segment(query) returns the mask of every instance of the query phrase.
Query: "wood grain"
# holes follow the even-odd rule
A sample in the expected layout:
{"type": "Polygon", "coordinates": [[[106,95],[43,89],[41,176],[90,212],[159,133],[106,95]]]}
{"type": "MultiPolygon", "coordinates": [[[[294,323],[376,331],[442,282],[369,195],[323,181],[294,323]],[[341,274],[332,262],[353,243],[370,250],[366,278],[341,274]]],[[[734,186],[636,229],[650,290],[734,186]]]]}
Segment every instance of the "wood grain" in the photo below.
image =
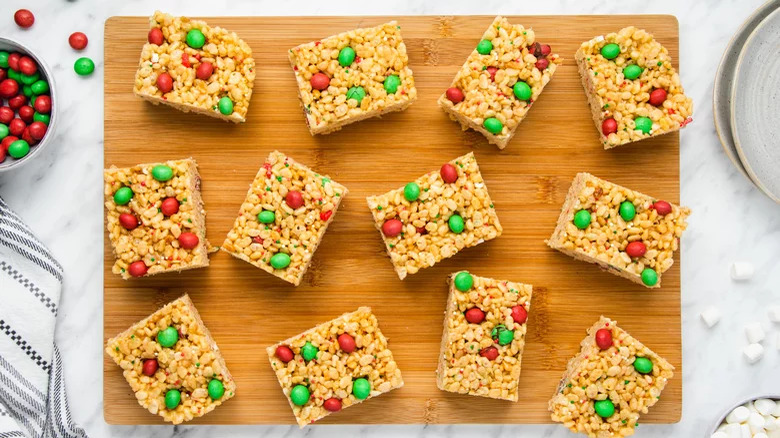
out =
{"type": "MultiPolygon", "coordinates": [[[[649,290],[547,248],[543,240],[551,235],[568,187],[577,171],[585,171],[671,202],[679,202],[679,138],[677,132],[605,152],[598,140],[572,56],[581,42],[632,24],[650,31],[678,58],[678,22],[673,16],[647,15],[639,16],[544,16],[510,17],[510,21],[533,27],[540,42],[547,43],[566,60],[503,152],[472,131],[463,132],[436,105],[436,101],[494,17],[276,17],[206,18],[208,22],[237,32],[252,47],[258,67],[253,96],[246,124],[236,125],[149,104],[133,96],[132,85],[139,54],[148,30],[146,17],[112,17],[105,27],[105,164],[123,166],[192,156],[199,161],[210,241],[219,245],[229,230],[248,185],[270,151],[277,148],[350,188],[301,286],[296,288],[224,253],[213,254],[209,268],[126,281],[111,273],[112,252],[106,235],[104,251],[104,339],[108,339],[184,292],[188,292],[221,348],[238,385],[237,396],[194,424],[294,424],[294,419],[264,353],[265,347],[360,306],[372,306],[403,373],[406,387],[326,418],[322,423],[548,423],[547,403],[586,329],[602,314],[618,321],[622,327],[671,362],[678,369],[659,402],[641,422],[664,423],[680,421],[682,386],[679,256],[664,277],[661,290],[649,290]],[[357,27],[375,25],[393,19],[400,21],[420,99],[404,112],[362,122],[326,136],[310,137],[300,110],[286,51],[293,46],[357,27]],[[401,281],[396,277],[366,205],[365,197],[390,190],[474,149],[505,234],[401,281]],[[437,390],[435,376],[444,307],[447,296],[446,275],[463,268],[480,275],[532,284],[534,291],[520,385],[522,397],[517,403],[451,394],[437,390]]],[[[104,362],[104,415],[111,424],[148,424],[162,421],[139,407],[119,368],[106,356],[104,362]]]]}

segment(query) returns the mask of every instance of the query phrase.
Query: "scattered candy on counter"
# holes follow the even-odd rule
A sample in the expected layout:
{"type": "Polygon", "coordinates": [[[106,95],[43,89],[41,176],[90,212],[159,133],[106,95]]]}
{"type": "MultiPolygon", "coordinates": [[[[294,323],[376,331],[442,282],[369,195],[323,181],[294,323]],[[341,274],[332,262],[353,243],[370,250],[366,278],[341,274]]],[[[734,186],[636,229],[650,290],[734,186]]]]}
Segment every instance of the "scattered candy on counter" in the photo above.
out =
{"type": "Polygon", "coordinates": [[[95,64],[90,58],[86,57],[81,57],[76,60],[74,64],[74,70],[78,75],[83,76],[87,76],[93,73],[95,68],[95,64]]]}
{"type": "Polygon", "coordinates": [[[765,339],[766,334],[760,322],[754,322],[745,326],[745,332],[749,343],[752,344],[758,343],[765,339]]]}
{"type": "Polygon", "coordinates": [[[754,344],[750,344],[743,349],[743,353],[745,357],[749,364],[754,364],[760,360],[763,356],[764,352],[764,348],[761,344],[757,343],[752,343],[754,344]]]}
{"type": "Polygon", "coordinates": [[[730,269],[730,273],[732,280],[738,281],[742,281],[751,279],[754,274],[754,269],[753,265],[749,262],[734,262],[730,269]]]}
{"type": "Polygon", "coordinates": [[[20,9],[15,12],[14,16],[14,20],[16,24],[20,27],[25,28],[30,28],[34,24],[35,18],[32,12],[26,9],[20,9]]]}
{"type": "Polygon", "coordinates": [[[729,413],[723,422],[711,436],[711,438],[780,438],[780,403],[774,400],[768,399],[758,399],[739,406],[729,413]]]}
{"type": "Polygon", "coordinates": [[[701,318],[708,328],[712,328],[718,323],[722,316],[721,312],[718,308],[713,305],[711,305],[700,314],[701,318]]]}
{"type": "Polygon", "coordinates": [[[82,50],[86,47],[88,43],[88,39],[86,35],[82,32],[75,32],[70,35],[68,42],[70,46],[75,50],[82,50]]]}

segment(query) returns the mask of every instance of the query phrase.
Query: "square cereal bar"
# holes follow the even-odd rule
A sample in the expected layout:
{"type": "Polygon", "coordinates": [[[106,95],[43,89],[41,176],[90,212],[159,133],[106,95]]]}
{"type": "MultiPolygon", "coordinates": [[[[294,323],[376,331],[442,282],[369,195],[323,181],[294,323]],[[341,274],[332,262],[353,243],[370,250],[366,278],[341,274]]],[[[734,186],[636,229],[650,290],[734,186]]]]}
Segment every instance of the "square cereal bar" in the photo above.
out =
{"type": "Polygon", "coordinates": [[[163,103],[185,112],[193,112],[238,123],[245,121],[255,77],[255,64],[250,47],[235,34],[219,27],[210,27],[205,22],[184,17],[176,17],[157,11],[150,19],[150,30],[147,41],[144,45],[135,79],[134,94],[155,104],[163,103]]]}
{"type": "Polygon", "coordinates": [[[378,196],[369,196],[367,200],[377,228],[380,232],[395,270],[400,279],[452,256],[465,248],[471,247],[500,236],[502,229],[473,153],[469,153],[442,165],[441,171],[432,171],[400,188],[378,196]]]}
{"type": "Polygon", "coordinates": [[[532,286],[524,284],[474,276],[465,271],[450,275],[448,281],[450,289],[444,320],[444,326],[437,375],[437,385],[439,389],[451,392],[514,401],[518,401],[518,388],[526,331],[526,323],[532,295],[532,286]]]}
{"type": "Polygon", "coordinates": [[[409,67],[406,49],[397,22],[392,21],[375,27],[351,30],[321,40],[300,45],[289,50],[289,58],[298,86],[298,92],[307,125],[312,135],[332,133],[348,124],[387,113],[406,109],[417,97],[412,71],[409,67]]]}
{"type": "Polygon", "coordinates": [[[114,166],[104,170],[104,190],[107,228],[116,259],[112,272],[120,275],[125,279],[167,272],[174,272],[208,266],[209,243],[206,239],[205,212],[200,192],[201,181],[195,160],[188,158],[180,160],[172,160],[162,163],[142,164],[127,168],[118,168],[114,166]]]}
{"type": "Polygon", "coordinates": [[[483,134],[489,142],[503,150],[513,136],[518,126],[542,92],[562,60],[557,54],[552,54],[550,46],[536,42],[533,30],[510,24],[506,18],[498,16],[483,35],[480,42],[457,73],[450,87],[438,100],[439,105],[451,119],[460,123],[463,130],[471,128],[483,134]]]}
{"type": "Polygon", "coordinates": [[[239,210],[239,215],[221,248],[232,255],[295,285],[299,285],[342,199],[348,192],[345,187],[297,162],[278,151],[274,151],[268,157],[251,184],[245,200],[239,210]]]}
{"type": "Polygon", "coordinates": [[[679,240],[687,226],[686,218],[691,214],[689,210],[606,181],[587,173],[579,173],[575,178],[565,200],[555,229],[547,244],[551,247],[579,260],[597,264],[607,271],[648,287],[660,287],[661,275],[673,265],[673,253],[679,248],[679,240]]]}
{"type": "Polygon", "coordinates": [[[593,120],[605,149],[679,130],[692,121],[692,100],[685,94],[667,49],[654,39],[652,35],[644,30],[631,26],[605,36],[599,36],[582,44],[575,55],[583,86],[590,105],[593,120]]]}
{"type": "Polygon", "coordinates": [[[204,415],[234,396],[236,385],[213,338],[201,319],[189,296],[185,295],[168,304],[107,342],[105,351],[123,371],[123,375],[129,384],[139,404],[151,413],[161,416],[164,421],[179,424],[204,415]]]}
{"type": "Polygon", "coordinates": [[[641,414],[647,413],[649,408],[657,402],[668,380],[673,377],[674,367],[662,358],[617,326],[616,322],[602,316],[598,322],[588,329],[586,338],[582,341],[580,352],[569,361],[556,393],[549,402],[552,421],[563,423],[570,431],[582,433],[591,438],[615,438],[633,435],[641,414]]]}
{"type": "Polygon", "coordinates": [[[404,382],[385,337],[380,330],[376,318],[369,307],[361,307],[351,313],[346,313],[328,322],[319,325],[299,335],[267,348],[269,359],[284,394],[287,398],[297,422],[301,428],[334,412],[388,392],[403,386],[404,382]]]}

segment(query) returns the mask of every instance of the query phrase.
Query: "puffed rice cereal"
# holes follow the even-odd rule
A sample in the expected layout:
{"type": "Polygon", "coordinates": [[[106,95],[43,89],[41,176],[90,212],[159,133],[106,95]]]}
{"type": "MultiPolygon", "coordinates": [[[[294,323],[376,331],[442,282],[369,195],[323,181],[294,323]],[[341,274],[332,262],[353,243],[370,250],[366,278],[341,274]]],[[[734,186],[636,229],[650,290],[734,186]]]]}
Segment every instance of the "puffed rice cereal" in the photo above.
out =
{"type": "Polygon", "coordinates": [[[399,369],[388,346],[387,338],[381,332],[376,318],[369,307],[361,307],[351,313],[346,313],[328,322],[319,325],[305,332],[267,348],[269,359],[283,392],[287,398],[297,422],[301,428],[339,410],[402,387],[404,383],[399,369]],[[358,379],[360,390],[352,386],[358,379]],[[305,396],[290,394],[300,392],[305,396]]]}
{"type": "Polygon", "coordinates": [[[255,77],[255,64],[250,46],[234,33],[219,27],[210,27],[205,22],[184,17],[176,17],[157,11],[150,19],[151,30],[149,40],[143,47],[134,85],[134,94],[155,104],[166,104],[185,112],[193,112],[238,123],[245,121],[255,77]],[[193,30],[205,37],[205,42],[196,41],[195,46],[188,44],[188,33],[193,30]],[[161,44],[152,43],[152,33],[161,30],[161,44]],[[207,62],[212,68],[201,69],[207,62]],[[171,91],[164,91],[170,83],[171,91]],[[163,74],[168,76],[160,79],[163,74]]]}
{"type": "Polygon", "coordinates": [[[105,351],[123,371],[123,375],[129,384],[139,404],[153,414],[159,415],[165,421],[178,424],[203,416],[235,395],[236,385],[213,338],[203,323],[189,296],[185,295],[168,304],[107,342],[105,351]],[[156,335],[172,326],[178,334],[174,346],[163,348],[156,335]],[[174,408],[166,407],[166,394],[170,391],[178,391],[180,400],[174,408]]]}

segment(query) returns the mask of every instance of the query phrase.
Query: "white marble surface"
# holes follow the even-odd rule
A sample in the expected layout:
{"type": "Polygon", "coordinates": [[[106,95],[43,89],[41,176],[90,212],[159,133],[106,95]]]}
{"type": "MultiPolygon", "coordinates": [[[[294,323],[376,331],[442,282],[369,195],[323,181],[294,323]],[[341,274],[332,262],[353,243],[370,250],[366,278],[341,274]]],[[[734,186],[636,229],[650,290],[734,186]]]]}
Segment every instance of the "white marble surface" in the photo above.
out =
{"type": "MultiPolygon", "coordinates": [[[[449,0],[445,1],[296,1],[294,8],[280,1],[222,0],[165,1],[170,13],[188,15],[503,14],[587,14],[660,13],[677,15],[680,23],[681,79],[695,103],[694,123],[682,132],[682,202],[695,210],[682,246],[683,296],[684,399],[682,421],[674,425],[640,425],[637,437],[702,437],[718,411],[740,396],[768,392],[780,393],[778,350],[774,344],[780,325],[770,326],[765,310],[767,303],[780,301],[780,207],[758,192],[728,161],[715,135],[711,110],[713,80],[721,55],[731,35],[762,0],[736,0],[685,2],[676,0],[600,2],[566,1],[449,0]],[[765,359],[750,367],[740,353],[746,342],[743,326],[752,320],[762,321],[770,332],[765,359]],[[731,281],[727,272],[732,260],[750,260],[757,268],[753,280],[738,284],[731,281]],[[715,328],[707,331],[698,314],[710,304],[718,305],[725,316],[715,328]]],[[[148,15],[161,3],[153,0],[122,1],[1,0],[0,35],[19,39],[42,55],[53,68],[59,91],[60,119],[56,142],[39,158],[18,171],[0,175],[0,194],[48,245],[65,267],[66,277],[57,336],[64,356],[73,416],[94,437],[184,436],[191,438],[218,436],[396,436],[401,434],[424,437],[477,436],[573,437],[559,425],[531,426],[314,426],[301,432],[295,427],[210,427],[206,426],[124,427],[107,426],[102,417],[102,215],[102,139],[103,23],[111,15],[148,15]],[[71,70],[77,55],[67,47],[67,35],[76,30],[86,32],[91,40],[85,54],[93,58],[98,66],[93,77],[79,78],[71,70]],[[29,30],[20,30],[12,21],[12,12],[21,7],[33,9],[37,23],[29,30]]]]}

